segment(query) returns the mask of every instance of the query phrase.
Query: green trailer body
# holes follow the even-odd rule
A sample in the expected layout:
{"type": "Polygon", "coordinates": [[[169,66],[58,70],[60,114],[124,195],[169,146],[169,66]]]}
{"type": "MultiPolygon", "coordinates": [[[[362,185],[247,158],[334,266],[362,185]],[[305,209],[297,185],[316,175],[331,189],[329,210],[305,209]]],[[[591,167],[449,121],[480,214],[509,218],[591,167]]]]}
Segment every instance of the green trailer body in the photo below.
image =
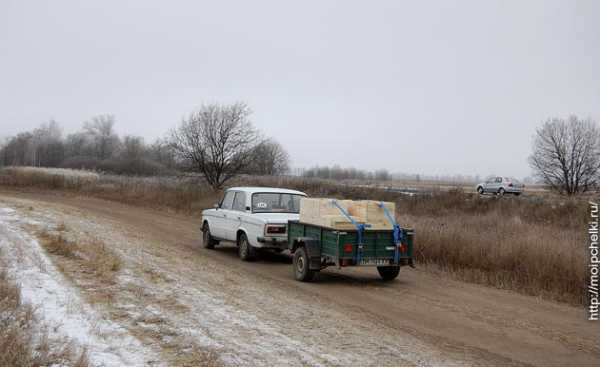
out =
{"type": "Polygon", "coordinates": [[[341,230],[304,223],[297,221],[289,221],[288,226],[288,243],[291,251],[294,255],[294,263],[296,278],[300,280],[310,280],[316,271],[319,271],[329,266],[336,266],[340,268],[350,266],[376,266],[383,278],[387,280],[395,278],[400,267],[406,265],[413,266],[414,244],[413,246],[414,231],[410,229],[401,229],[403,241],[400,245],[395,243],[393,230],[364,230],[362,234],[362,250],[359,249],[359,237],[358,230],[341,230]],[[307,274],[298,274],[299,270],[307,274]],[[298,265],[298,261],[305,262],[298,265]],[[299,265],[304,268],[298,269],[299,265]],[[305,259],[301,259],[304,255],[305,259]]]}

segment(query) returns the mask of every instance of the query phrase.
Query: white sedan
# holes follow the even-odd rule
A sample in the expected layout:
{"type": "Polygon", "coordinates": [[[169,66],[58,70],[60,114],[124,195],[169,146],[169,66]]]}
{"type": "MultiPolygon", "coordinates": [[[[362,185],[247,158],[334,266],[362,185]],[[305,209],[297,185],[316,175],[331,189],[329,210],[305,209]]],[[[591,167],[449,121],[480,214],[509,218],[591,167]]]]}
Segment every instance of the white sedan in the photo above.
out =
{"type": "Polygon", "coordinates": [[[299,191],[278,188],[258,187],[234,187],[226,190],[221,202],[212,209],[202,211],[202,220],[203,244],[205,248],[211,249],[222,240],[236,242],[241,260],[250,260],[255,257],[257,248],[265,248],[280,251],[287,249],[287,228],[288,220],[299,220],[300,198],[308,196],[304,193],[299,191]]]}

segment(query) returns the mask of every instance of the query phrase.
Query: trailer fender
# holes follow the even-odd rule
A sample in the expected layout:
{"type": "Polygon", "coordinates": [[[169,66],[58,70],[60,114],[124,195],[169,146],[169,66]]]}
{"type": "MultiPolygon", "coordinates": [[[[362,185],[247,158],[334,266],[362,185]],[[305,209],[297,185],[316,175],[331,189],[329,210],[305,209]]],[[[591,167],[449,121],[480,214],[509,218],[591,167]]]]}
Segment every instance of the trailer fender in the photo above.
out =
{"type": "Polygon", "coordinates": [[[309,258],[309,269],[317,271],[321,269],[321,249],[320,240],[309,237],[303,237],[295,240],[291,249],[291,252],[294,253],[298,247],[304,247],[306,251],[309,258]]]}

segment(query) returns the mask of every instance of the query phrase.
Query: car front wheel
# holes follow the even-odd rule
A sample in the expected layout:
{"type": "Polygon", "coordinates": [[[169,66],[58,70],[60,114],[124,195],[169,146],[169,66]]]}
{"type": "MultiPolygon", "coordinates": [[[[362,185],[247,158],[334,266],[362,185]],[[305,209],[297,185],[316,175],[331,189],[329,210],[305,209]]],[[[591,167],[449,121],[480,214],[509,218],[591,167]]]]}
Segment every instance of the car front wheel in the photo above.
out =
{"type": "Polygon", "coordinates": [[[499,196],[503,196],[505,194],[505,190],[504,188],[500,188],[498,191],[498,194],[499,196]]]}
{"type": "Polygon", "coordinates": [[[214,248],[217,243],[217,241],[212,237],[208,223],[206,223],[203,227],[202,232],[203,230],[202,243],[204,248],[209,249],[214,249],[214,248]]]}
{"type": "Polygon", "coordinates": [[[481,195],[485,194],[484,193],[484,191],[483,187],[479,186],[477,189],[477,192],[481,195]]]}

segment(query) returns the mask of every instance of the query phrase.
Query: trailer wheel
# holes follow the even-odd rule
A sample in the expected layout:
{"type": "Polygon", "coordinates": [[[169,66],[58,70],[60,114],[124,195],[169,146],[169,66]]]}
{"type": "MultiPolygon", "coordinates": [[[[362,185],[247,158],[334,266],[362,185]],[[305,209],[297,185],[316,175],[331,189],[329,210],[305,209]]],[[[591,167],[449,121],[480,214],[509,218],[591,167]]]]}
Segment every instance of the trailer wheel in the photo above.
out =
{"type": "Polygon", "coordinates": [[[293,264],[295,279],[299,281],[307,282],[311,281],[314,277],[315,271],[309,269],[309,260],[306,249],[303,247],[299,247],[294,254],[293,260],[293,264]]]}
{"type": "Polygon", "coordinates": [[[241,260],[246,261],[250,261],[254,259],[256,255],[256,250],[248,241],[247,237],[245,233],[240,233],[238,241],[238,254],[241,260]]]}
{"type": "Polygon", "coordinates": [[[204,248],[209,249],[214,249],[215,245],[219,243],[212,237],[208,223],[205,223],[202,229],[203,234],[202,239],[202,244],[204,248]]]}
{"type": "Polygon", "coordinates": [[[398,266],[378,266],[377,269],[381,277],[384,281],[389,281],[393,280],[399,275],[400,267],[398,266]]]}

